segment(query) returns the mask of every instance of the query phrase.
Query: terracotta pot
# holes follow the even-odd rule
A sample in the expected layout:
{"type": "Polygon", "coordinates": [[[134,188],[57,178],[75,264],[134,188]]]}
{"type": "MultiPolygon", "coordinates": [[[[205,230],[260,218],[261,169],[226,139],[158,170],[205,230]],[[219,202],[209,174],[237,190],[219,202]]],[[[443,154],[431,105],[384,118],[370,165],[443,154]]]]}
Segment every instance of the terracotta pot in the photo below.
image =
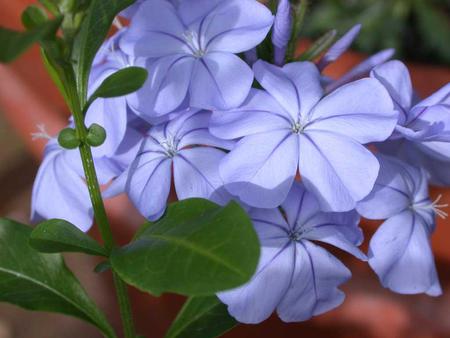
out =
{"type": "MultiPolygon", "coordinates": [[[[264,337],[384,337],[448,337],[450,330],[450,324],[444,315],[450,312],[448,295],[438,300],[420,296],[406,298],[392,294],[382,289],[367,265],[350,260],[344,257],[354,273],[354,278],[345,287],[348,297],[343,306],[336,310],[307,322],[289,325],[281,323],[276,317],[258,326],[242,326],[224,337],[231,338],[264,337]]],[[[30,134],[36,131],[37,124],[44,124],[51,135],[55,134],[65,125],[69,114],[62,98],[51,81],[40,60],[38,47],[35,47],[11,66],[0,65],[0,106],[11,125],[22,138],[32,154],[39,159],[42,155],[45,141],[31,141],[30,134]]],[[[134,290],[132,296],[139,331],[149,337],[161,337],[175,315],[184,298],[168,295],[157,299],[134,290]]],[[[108,213],[112,216],[115,235],[119,242],[125,243],[129,240],[142,219],[124,198],[119,197],[107,203],[108,213]]],[[[450,69],[418,64],[409,64],[414,84],[421,95],[426,96],[450,81],[450,69]]],[[[439,264],[439,271],[443,274],[445,291],[450,292],[450,250],[447,242],[450,237],[450,221],[439,221],[437,231],[433,238],[433,243],[439,264]]],[[[17,0],[3,3],[0,15],[0,22],[5,26],[20,29],[20,13],[26,5],[35,2],[30,0],[17,0]]],[[[327,75],[336,78],[366,57],[357,53],[348,53],[326,71],[327,75]]],[[[443,194],[445,201],[450,202],[450,189],[432,189],[432,195],[443,194]]],[[[377,224],[368,222],[365,227],[368,234],[372,232],[377,224]]],[[[98,237],[97,231],[93,229],[94,236],[98,237]]]]}

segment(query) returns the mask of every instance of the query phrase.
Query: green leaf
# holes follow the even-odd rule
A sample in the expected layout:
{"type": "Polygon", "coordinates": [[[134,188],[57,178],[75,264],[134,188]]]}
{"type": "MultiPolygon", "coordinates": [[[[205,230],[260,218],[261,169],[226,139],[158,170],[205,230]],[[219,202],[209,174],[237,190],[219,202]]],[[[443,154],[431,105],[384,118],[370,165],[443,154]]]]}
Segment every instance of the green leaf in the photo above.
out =
{"type": "Polygon", "coordinates": [[[324,52],[332,45],[335,40],[337,32],[336,30],[331,30],[322,36],[316,41],[302,54],[295,60],[298,61],[313,60],[319,56],[324,52]]]}
{"type": "Polygon", "coordinates": [[[46,13],[42,8],[35,5],[30,5],[32,6],[27,7],[23,13],[22,14],[21,19],[23,24],[26,29],[33,29],[42,25],[46,23],[48,19],[48,17],[46,13]]]}
{"type": "Polygon", "coordinates": [[[30,238],[30,245],[39,252],[48,253],[73,252],[82,252],[90,255],[101,256],[107,256],[105,250],[93,239],[72,224],[64,220],[57,219],[53,219],[40,223],[32,232],[30,238]]]}
{"type": "Polygon", "coordinates": [[[78,93],[81,100],[81,106],[84,106],[86,102],[88,79],[93,60],[96,54],[107,35],[115,16],[120,12],[135,2],[135,0],[92,0],[85,17],[81,25],[80,29],[75,38],[72,58],[75,62],[74,69],[78,93]]]}
{"type": "Polygon", "coordinates": [[[240,286],[249,280],[255,271],[259,257],[259,242],[250,220],[242,208],[236,203],[232,202],[225,207],[221,207],[209,201],[200,199],[189,199],[172,204],[163,218],[142,231],[135,241],[120,249],[115,250],[110,259],[113,269],[128,283],[142,290],[158,295],[164,292],[173,292],[181,294],[195,296],[210,295],[220,291],[240,286]]]}
{"type": "Polygon", "coordinates": [[[238,322],[228,314],[227,307],[215,296],[209,296],[205,297],[193,297],[187,300],[174,322],[165,336],[165,338],[186,338],[190,337],[201,338],[214,338],[220,336],[238,325],[238,322]]]}
{"type": "Polygon", "coordinates": [[[146,69],[138,67],[128,67],[118,71],[106,78],[92,96],[95,98],[108,98],[124,96],[134,92],[140,89],[144,84],[147,79],[148,73],[146,69]]]}
{"type": "Polygon", "coordinates": [[[0,62],[5,63],[13,61],[28,49],[33,44],[40,41],[49,35],[55,33],[61,22],[61,18],[56,20],[50,21],[40,26],[34,28],[25,32],[20,32],[0,27],[0,62]]]}
{"type": "Polygon", "coordinates": [[[115,338],[115,334],[105,317],[88,296],[76,278],[66,266],[61,255],[57,254],[41,254],[29,246],[29,239],[32,229],[25,225],[6,219],[0,219],[0,301],[11,303],[30,310],[54,312],[61,313],[79,318],[95,325],[103,332],[106,337],[115,338]]]}

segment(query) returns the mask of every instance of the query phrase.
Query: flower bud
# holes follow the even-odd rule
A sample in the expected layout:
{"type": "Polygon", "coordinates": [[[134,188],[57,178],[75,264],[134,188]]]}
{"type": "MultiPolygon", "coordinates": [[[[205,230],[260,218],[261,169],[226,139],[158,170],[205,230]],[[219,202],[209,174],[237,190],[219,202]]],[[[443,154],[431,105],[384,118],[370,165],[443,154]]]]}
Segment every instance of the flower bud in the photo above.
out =
{"type": "Polygon", "coordinates": [[[89,127],[88,132],[86,139],[87,144],[88,144],[93,147],[97,147],[102,145],[104,142],[106,138],[106,133],[105,129],[101,126],[97,124],[94,123],[89,127]]]}
{"type": "Polygon", "coordinates": [[[81,143],[77,135],[75,130],[71,128],[65,128],[59,133],[58,138],[58,142],[60,146],[66,149],[75,149],[75,148],[79,147],[80,143],[81,143]]]}

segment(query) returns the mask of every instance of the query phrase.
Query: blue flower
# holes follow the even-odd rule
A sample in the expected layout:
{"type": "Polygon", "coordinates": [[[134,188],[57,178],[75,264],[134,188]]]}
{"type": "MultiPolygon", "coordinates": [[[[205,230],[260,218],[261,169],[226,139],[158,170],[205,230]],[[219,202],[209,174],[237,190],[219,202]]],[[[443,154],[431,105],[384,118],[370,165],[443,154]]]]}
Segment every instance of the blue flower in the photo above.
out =
{"type": "Polygon", "coordinates": [[[142,3],[128,30],[121,41],[121,46],[125,52],[131,55],[155,59],[149,71],[151,77],[141,92],[139,109],[144,111],[150,117],[159,117],[186,106],[205,109],[228,109],[240,105],[246,98],[253,82],[253,73],[246,63],[234,54],[249,50],[264,40],[272,25],[273,17],[266,7],[254,0],[202,0],[171,2],[167,0],[149,0],[142,3]]]}
{"type": "Polygon", "coordinates": [[[365,199],[358,203],[357,210],[363,216],[370,219],[386,219],[370,241],[369,254],[369,264],[379,277],[382,284],[393,291],[404,294],[426,293],[433,296],[440,295],[442,291],[438,279],[432,251],[430,244],[430,237],[435,228],[435,214],[445,217],[446,213],[438,208],[447,206],[438,204],[439,200],[433,202],[429,199],[426,172],[397,159],[382,155],[377,155],[381,166],[380,173],[372,193],[365,199]]]}
{"type": "Polygon", "coordinates": [[[395,108],[399,113],[399,118],[392,141],[379,146],[380,150],[386,153],[398,156],[413,164],[417,164],[427,169],[430,175],[432,184],[450,185],[450,136],[450,83],[445,86],[429,97],[419,102],[415,97],[409,73],[405,65],[399,61],[394,60],[377,67],[372,72],[371,76],[381,82],[389,92],[395,104],[395,108]]]}
{"type": "Polygon", "coordinates": [[[287,199],[280,209],[251,209],[250,215],[261,242],[261,257],[256,273],[250,281],[245,285],[233,290],[219,293],[218,297],[228,306],[229,313],[241,323],[259,323],[266,319],[276,310],[280,318],[286,322],[303,321],[337,307],[343,302],[345,295],[337,288],[351,277],[351,273],[341,262],[315,242],[327,243],[346,251],[365,261],[365,256],[356,246],[362,243],[363,236],[358,226],[359,218],[356,212],[338,213],[325,213],[320,211],[316,199],[300,184],[294,184],[287,199]]]}
{"type": "Polygon", "coordinates": [[[266,91],[253,89],[245,103],[238,109],[213,113],[210,130],[213,134],[224,139],[240,139],[235,148],[225,157],[220,166],[220,172],[228,191],[253,207],[272,208],[279,206],[285,199],[293,183],[298,169],[307,189],[314,193],[324,211],[347,211],[353,209],[357,202],[369,194],[377,177],[379,166],[377,160],[362,144],[384,140],[391,135],[397,120],[397,115],[393,110],[393,103],[385,89],[374,79],[363,79],[344,86],[325,97],[320,82],[320,75],[315,64],[307,62],[292,63],[280,68],[258,60],[254,67],[255,77],[266,91]]]}
{"type": "Polygon", "coordinates": [[[225,199],[229,199],[228,195],[221,192],[222,182],[218,173],[218,164],[225,155],[224,149],[230,148],[234,142],[220,140],[210,134],[208,128],[211,113],[206,111],[192,111],[181,115],[167,123],[152,127],[144,141],[135,160],[127,171],[118,178],[106,192],[107,197],[126,191],[129,197],[137,209],[148,219],[155,220],[162,216],[166,208],[171,186],[173,180],[177,196],[179,200],[196,197],[210,199],[219,203],[223,203],[225,199]]]}

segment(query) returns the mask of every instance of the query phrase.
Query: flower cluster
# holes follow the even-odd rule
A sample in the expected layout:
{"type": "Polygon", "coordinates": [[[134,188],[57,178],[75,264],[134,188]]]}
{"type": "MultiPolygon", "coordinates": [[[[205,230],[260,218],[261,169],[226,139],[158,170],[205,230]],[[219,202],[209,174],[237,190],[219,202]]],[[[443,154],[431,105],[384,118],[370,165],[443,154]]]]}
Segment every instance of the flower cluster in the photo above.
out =
{"type": "MultiPolygon", "coordinates": [[[[164,214],[172,186],[178,199],[201,197],[223,205],[234,198],[248,211],[261,242],[262,252],[256,275],[245,286],[218,294],[236,320],[247,323],[259,323],[276,311],[283,321],[301,321],[330,310],[342,303],[345,295],[337,288],[351,277],[351,273],[341,262],[317,243],[331,244],[370,264],[384,286],[403,294],[425,293],[435,296],[441,292],[430,244],[436,216],[447,216],[438,201],[430,201],[427,184],[450,185],[450,84],[423,100],[416,98],[406,66],[399,61],[390,61],[393,50],[383,51],[371,57],[337,80],[328,78],[321,72],[345,52],[359,33],[360,25],[356,26],[335,43],[317,62],[306,61],[285,63],[285,55],[292,33],[292,14],[288,0],[280,0],[275,18],[267,7],[255,0],[142,0],[123,13],[131,22],[106,42],[96,58],[90,80],[90,92],[94,91],[107,76],[124,67],[139,66],[148,69],[149,77],[142,90],[124,97],[96,100],[86,114],[86,124],[98,123],[107,130],[106,143],[93,150],[100,183],[107,185],[104,198],[126,193],[140,213],[153,222],[164,214]],[[367,257],[357,248],[364,240],[359,226],[360,216],[385,221],[371,239],[367,257]],[[274,61],[258,59],[256,49],[271,33],[274,61]]],[[[33,220],[64,217],[86,232],[93,222],[78,152],[61,148],[55,140],[51,140],[33,189],[33,220]]]]}

